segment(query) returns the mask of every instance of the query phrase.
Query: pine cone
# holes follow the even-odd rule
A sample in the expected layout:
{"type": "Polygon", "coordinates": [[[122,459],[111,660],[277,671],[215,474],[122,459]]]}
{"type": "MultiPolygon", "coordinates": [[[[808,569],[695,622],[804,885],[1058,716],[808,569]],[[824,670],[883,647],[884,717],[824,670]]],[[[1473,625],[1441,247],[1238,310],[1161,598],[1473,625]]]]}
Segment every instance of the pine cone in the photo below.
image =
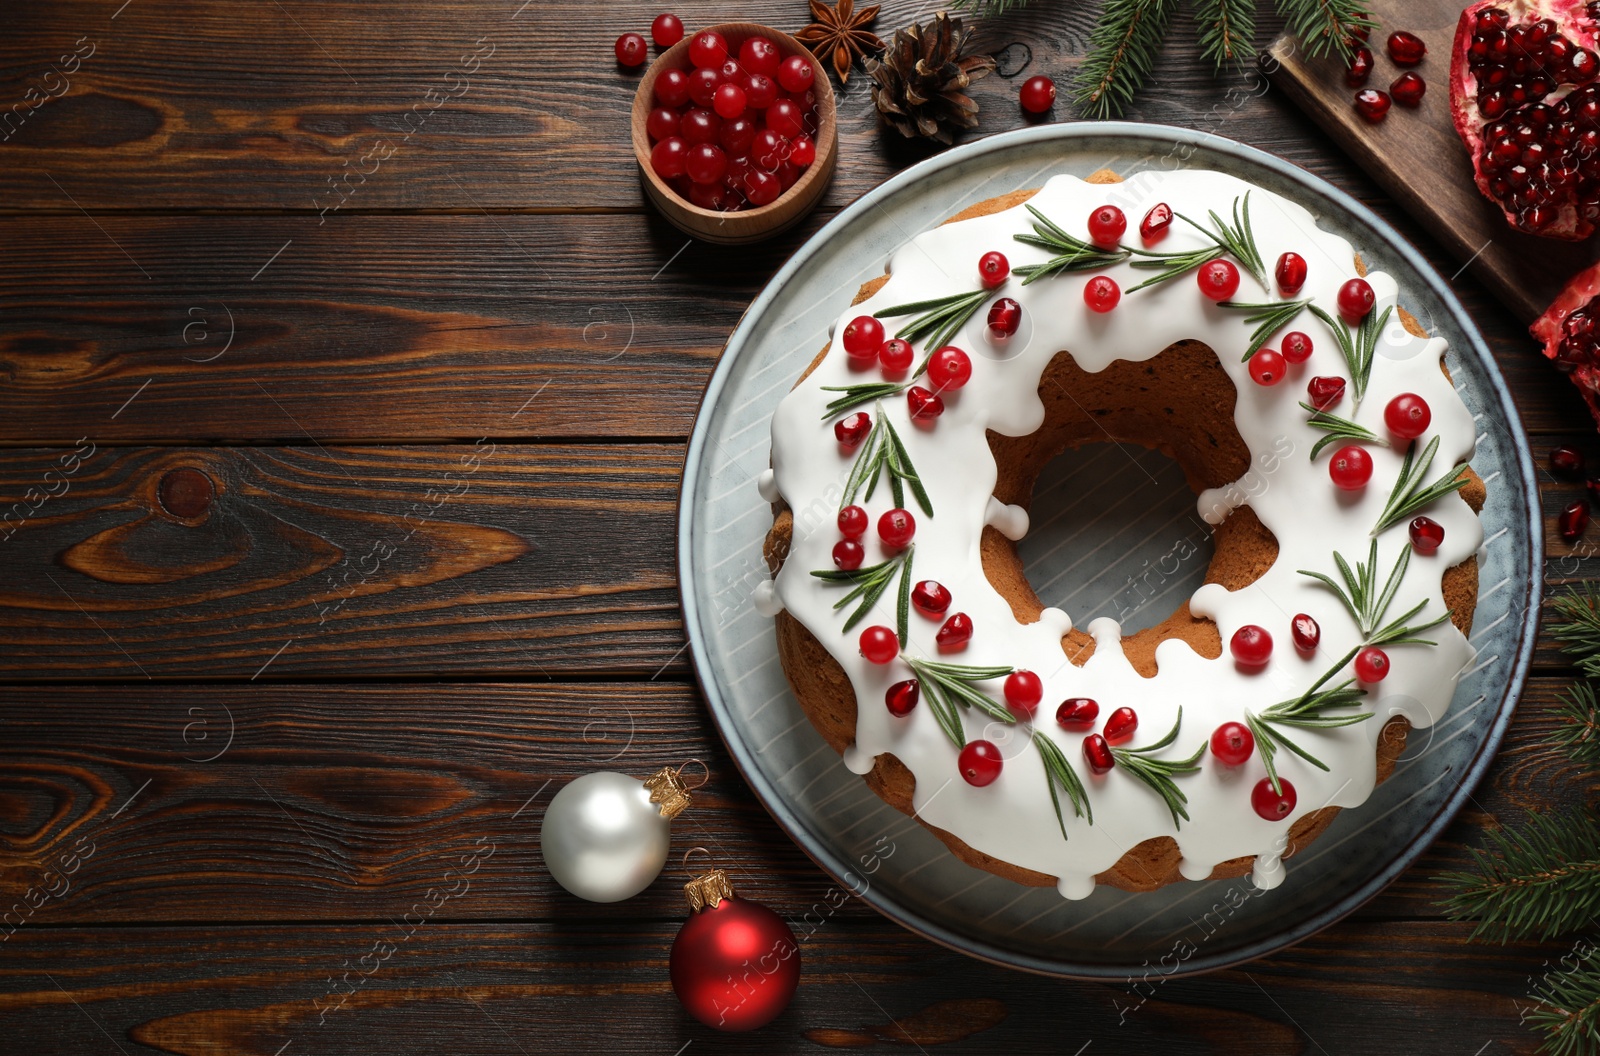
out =
{"type": "Polygon", "coordinates": [[[964,93],[970,84],[994,71],[995,61],[992,55],[963,55],[972,32],[942,11],[930,22],[896,31],[881,60],[866,59],[865,68],[872,80],[871,94],[881,120],[908,138],[920,136],[951,145],[954,130],[976,128],[979,105],[964,93]]]}

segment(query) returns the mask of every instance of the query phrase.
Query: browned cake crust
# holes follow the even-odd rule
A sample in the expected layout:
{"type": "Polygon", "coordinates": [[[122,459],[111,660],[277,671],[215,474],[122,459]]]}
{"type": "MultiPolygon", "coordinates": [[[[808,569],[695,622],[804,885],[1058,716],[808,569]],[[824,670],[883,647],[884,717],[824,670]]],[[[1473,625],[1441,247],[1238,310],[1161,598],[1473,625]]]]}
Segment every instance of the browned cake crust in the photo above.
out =
{"type": "MultiPolygon", "coordinates": [[[[1066,449],[1103,441],[1136,443],[1174,458],[1195,493],[1236,482],[1249,468],[1249,453],[1234,424],[1235,387],[1209,347],[1187,340],[1144,362],[1117,361],[1099,373],[1083,372],[1066,351],[1057,354],[1043,372],[1038,392],[1046,410],[1044,426],[1024,438],[988,434],[999,472],[994,494],[1002,502],[1029,507],[1039,471],[1066,449]]],[[[839,754],[854,742],[858,707],[847,675],[815,637],[785,611],[776,619],[779,655],[791,688],[812,725],[839,754]]],[[[1260,577],[1277,559],[1277,542],[1248,506],[1241,506],[1214,530],[1214,552],[1205,579],[1236,591],[1260,577]]],[[[966,863],[1028,886],[1052,886],[1057,878],[992,858],[913,813],[914,776],[893,754],[884,753],[864,780],[888,804],[915,818],[966,863]]],[[[1158,625],[1123,638],[1124,649],[1133,667],[1148,678],[1156,674],[1155,648],[1163,640],[1180,637],[1208,659],[1221,655],[1222,642],[1214,622],[1191,615],[1187,602],[1158,625]]],[[[1028,583],[1015,544],[990,527],[980,542],[984,573],[1022,623],[1037,622],[1044,606],[1028,583]]],[[[1096,881],[1129,891],[1149,891],[1180,879],[1177,842],[1164,836],[1138,843],[1096,881]]],[[[1442,589],[1455,626],[1468,635],[1477,596],[1477,565],[1474,557],[1446,571],[1442,589]]],[[[1383,728],[1377,751],[1377,781],[1387,780],[1405,746],[1410,724],[1396,717],[1383,728]]],[[[780,503],[763,549],[769,568],[775,575],[788,551],[793,524],[792,513],[780,503]]],[[[1286,858],[1322,834],[1341,808],[1327,807],[1305,815],[1292,825],[1286,858]]],[[[1023,189],[976,204],[950,218],[947,223],[1013,208],[1037,192],[1023,189]]],[[[1079,666],[1094,652],[1093,638],[1076,628],[1062,638],[1063,651],[1079,666]]],[[[1243,856],[1217,865],[1211,879],[1249,874],[1255,856],[1243,856]]],[[[1482,480],[1468,468],[1469,483],[1460,494],[1478,512],[1486,495],[1482,480]]],[[[889,279],[887,273],[862,285],[853,304],[867,299],[889,279]]],[[[1402,308],[1399,314],[1408,331],[1425,336],[1414,317],[1402,308]]],[[[1117,175],[1101,170],[1089,182],[1117,182],[1117,175]]],[[[819,364],[829,348],[824,346],[800,380],[819,364]]]]}

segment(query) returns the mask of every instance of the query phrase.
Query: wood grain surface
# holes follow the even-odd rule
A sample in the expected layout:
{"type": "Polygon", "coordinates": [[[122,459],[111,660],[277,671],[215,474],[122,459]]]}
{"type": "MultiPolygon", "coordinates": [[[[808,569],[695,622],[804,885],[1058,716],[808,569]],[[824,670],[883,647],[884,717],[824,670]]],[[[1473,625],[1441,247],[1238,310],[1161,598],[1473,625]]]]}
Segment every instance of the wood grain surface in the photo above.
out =
{"type": "MultiPolygon", "coordinates": [[[[617,33],[645,29],[659,9],[630,2],[443,0],[427,4],[68,0],[7,8],[0,55],[0,896],[32,909],[0,944],[0,1050],[36,1054],[581,1053],[812,1053],[831,1049],[1033,1053],[1532,1053],[1536,1039],[1517,1022],[1531,982],[1566,944],[1480,945],[1441,915],[1437,877],[1527,808],[1588,809],[1583,777],[1544,744],[1570,671],[1546,631],[1506,746],[1464,813],[1402,878],[1350,918],[1279,956],[1204,978],[1073,985],[988,967],[910,935],[848,898],[783,834],[742,782],[709,721],[686,660],[673,553],[683,444],[727,333],[782,262],[842,206],[927,151],[878,136],[860,71],[840,97],[840,169],[816,213],[775,241],[736,249],[690,242],[644,206],[626,133],[636,77],[610,61],[617,33]],[[666,953],[682,915],[677,864],[641,897],[609,907],[579,902],[553,887],[536,849],[544,803],[572,776],[608,767],[636,774],[696,757],[712,775],[676,828],[675,848],[708,847],[746,893],[795,921],[831,905],[822,925],[801,925],[805,980],[791,1009],[758,1035],[719,1036],[685,1016],[667,987],[666,953]],[[452,867],[476,858],[472,881],[418,927],[404,923],[452,867]]],[[[1231,136],[1291,160],[1365,201],[1431,258],[1476,319],[1506,376],[1537,450],[1574,443],[1600,466],[1600,447],[1576,394],[1535,355],[1495,273],[1456,272],[1475,247],[1424,220],[1349,135],[1323,133],[1288,80],[1206,68],[1184,13],[1130,116],[1231,136]]],[[[1069,79],[1096,19],[1096,5],[1036,0],[978,28],[1005,68],[1069,79]]],[[[1560,541],[1551,519],[1583,486],[1544,476],[1548,585],[1600,580],[1597,543],[1560,541]]],[[[675,8],[691,27],[736,16],[794,31],[809,18],[800,0],[757,0],[735,11],[704,1],[675,8]]],[[[1012,79],[977,84],[983,135],[1022,126],[1012,79]]],[[[932,9],[893,0],[875,26],[885,34],[932,9]]],[[[1418,140],[1443,172],[1449,143],[1418,140]]]]}

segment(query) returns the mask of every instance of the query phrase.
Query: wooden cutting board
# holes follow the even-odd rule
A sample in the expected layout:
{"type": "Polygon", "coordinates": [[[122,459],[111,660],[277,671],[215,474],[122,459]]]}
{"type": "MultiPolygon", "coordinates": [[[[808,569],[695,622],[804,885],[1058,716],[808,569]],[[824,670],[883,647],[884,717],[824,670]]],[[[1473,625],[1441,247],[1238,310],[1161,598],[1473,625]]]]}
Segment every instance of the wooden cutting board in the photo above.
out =
{"type": "Polygon", "coordinates": [[[1284,36],[1274,43],[1264,64],[1271,81],[1320,125],[1404,208],[1524,322],[1532,322],[1568,280],[1597,257],[1600,239],[1575,244],[1523,234],[1509,227],[1498,208],[1475,188],[1467,152],[1452,124],[1449,101],[1449,66],[1453,36],[1464,4],[1458,0],[1372,0],[1368,6],[1379,27],[1372,32],[1371,46],[1377,63],[1367,87],[1386,89],[1402,70],[1391,62],[1383,43],[1392,30],[1407,29],[1427,43],[1427,57],[1416,70],[1428,83],[1423,103],[1416,111],[1395,105],[1384,122],[1369,125],[1353,108],[1355,91],[1344,83],[1345,63],[1336,57],[1307,58],[1293,39],[1284,36]]]}

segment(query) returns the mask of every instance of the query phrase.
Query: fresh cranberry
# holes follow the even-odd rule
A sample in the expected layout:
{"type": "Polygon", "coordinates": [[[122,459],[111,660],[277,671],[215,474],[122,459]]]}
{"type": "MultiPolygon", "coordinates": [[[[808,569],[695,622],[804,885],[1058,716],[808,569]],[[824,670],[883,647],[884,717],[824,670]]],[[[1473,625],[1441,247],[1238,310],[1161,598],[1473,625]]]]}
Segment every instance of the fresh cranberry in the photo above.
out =
{"type": "Polygon", "coordinates": [[[1103,731],[1104,740],[1111,745],[1120,745],[1132,739],[1137,729],[1138,719],[1134,710],[1129,707],[1120,707],[1111,712],[1106,721],[1103,731]]]}
{"type": "Polygon", "coordinates": [[[766,127],[776,132],[786,139],[793,139],[805,132],[802,111],[798,104],[786,99],[780,99],[766,109],[764,119],[766,127]]]}
{"type": "Polygon", "coordinates": [[[614,50],[617,61],[625,67],[636,67],[642,65],[648,57],[648,43],[642,35],[632,32],[620,34],[615,43],[614,50]]]}
{"type": "Polygon", "coordinates": [[[954,346],[944,346],[933,353],[928,362],[927,374],[938,392],[949,391],[961,388],[970,380],[972,369],[971,361],[966,352],[954,346]]]}
{"type": "Polygon", "coordinates": [[[1281,353],[1269,348],[1262,348],[1249,360],[1248,369],[1251,377],[1257,384],[1268,387],[1278,384],[1287,372],[1287,361],[1281,353]]]}
{"type": "Polygon", "coordinates": [[[1361,88],[1368,82],[1375,63],[1373,54],[1368,47],[1356,47],[1353,52],[1346,71],[1345,78],[1346,84],[1352,88],[1361,88]]]}
{"type": "Polygon", "coordinates": [[[673,136],[665,139],[655,145],[651,153],[651,165],[654,172],[663,179],[669,180],[684,175],[687,155],[689,147],[685,140],[679,136],[673,136]]]}
{"type": "Polygon", "coordinates": [[[732,207],[733,195],[724,184],[691,183],[689,187],[689,199],[691,203],[701,208],[714,211],[727,211],[732,207]]]}
{"type": "Polygon", "coordinates": [[[1021,718],[1032,718],[1043,695],[1042,681],[1036,673],[1024,670],[1017,670],[1008,675],[1004,684],[1004,694],[1008,708],[1021,718]]]}
{"type": "Polygon", "coordinates": [[[1238,766],[1248,761],[1254,750],[1254,737],[1247,726],[1238,722],[1228,722],[1219,726],[1213,733],[1210,740],[1210,752],[1225,766],[1238,766]]]}
{"type": "Polygon", "coordinates": [[[1116,282],[1109,277],[1104,275],[1091,278],[1084,287],[1084,300],[1088,307],[1096,313],[1107,313],[1113,310],[1120,301],[1121,291],[1116,282]]]}
{"type": "Polygon", "coordinates": [[[948,589],[936,581],[925,580],[916,584],[911,593],[911,603],[918,613],[928,618],[937,619],[943,615],[951,603],[952,597],[948,589]]]}
{"type": "Polygon", "coordinates": [[[1292,364],[1302,363],[1309,359],[1313,351],[1313,344],[1309,336],[1302,332],[1292,331],[1285,335],[1282,342],[1281,352],[1285,360],[1292,364]]]}
{"type": "Polygon", "coordinates": [[[1317,410],[1326,411],[1339,404],[1344,394],[1346,383],[1342,377],[1313,377],[1308,385],[1308,394],[1311,405],[1317,410]]]}
{"type": "Polygon", "coordinates": [[[1087,225],[1091,243],[1103,249],[1115,249],[1119,247],[1122,238],[1127,228],[1127,220],[1122,210],[1116,206],[1107,204],[1099,207],[1091,212],[1087,225]]]}
{"type": "Polygon", "coordinates": [[[694,183],[711,185],[720,184],[726,173],[728,166],[727,155],[718,147],[709,143],[701,143],[691,147],[687,154],[685,164],[686,173],[694,183]]]}
{"type": "Polygon", "coordinates": [[[1023,82],[1019,92],[1019,102],[1023,110],[1031,114],[1042,114],[1048,111],[1055,101],[1056,89],[1053,80],[1044,76],[1034,76],[1023,82]]]}
{"type": "Polygon", "coordinates": [[[1115,759],[1110,747],[1100,734],[1091,734],[1083,740],[1083,751],[1085,759],[1094,775],[1102,775],[1109,772],[1115,766],[1115,759]]]}
{"type": "Polygon", "coordinates": [[[751,36],[742,43],[739,53],[739,62],[744,68],[752,73],[774,78],[779,71],[782,61],[782,55],[776,44],[763,36],[751,36]]]}
{"type": "Polygon", "coordinates": [[[779,177],[773,173],[759,169],[748,171],[744,181],[743,191],[752,205],[758,207],[770,204],[779,197],[783,189],[779,177]]]}
{"type": "Polygon", "coordinates": [[[788,141],[770,128],[760,128],[754,133],[750,150],[752,160],[763,170],[773,173],[787,158],[792,145],[788,141]]]}
{"type": "Polygon", "coordinates": [[[816,148],[815,143],[809,136],[798,136],[791,143],[789,161],[800,169],[805,169],[815,162],[816,148]]]}
{"type": "Polygon", "coordinates": [[[1204,296],[1211,300],[1220,302],[1230,299],[1238,288],[1240,281],[1238,269],[1231,261],[1219,258],[1201,265],[1197,271],[1197,282],[1204,296]]]}
{"type": "Polygon", "coordinates": [[[853,540],[846,539],[836,543],[832,550],[832,558],[837,568],[843,571],[852,571],[860,568],[865,556],[864,548],[861,543],[853,540]]]}
{"type": "Polygon", "coordinates": [[[1390,93],[1396,103],[1409,108],[1419,107],[1426,92],[1426,84],[1423,78],[1414,72],[1404,72],[1390,85],[1390,93]]]}
{"type": "Polygon", "coordinates": [[[1330,479],[1341,490],[1358,490],[1366,486],[1372,475],[1373,463],[1370,454],[1364,449],[1355,445],[1348,445],[1335,452],[1329,464],[1330,479]]]}
{"type": "Polygon", "coordinates": [[[1352,278],[1341,286],[1337,295],[1337,304],[1339,312],[1347,322],[1353,325],[1358,324],[1372,309],[1375,303],[1375,294],[1369,283],[1364,278],[1352,278]]]}
{"type": "Polygon", "coordinates": [[[695,68],[719,68],[728,58],[728,47],[724,38],[717,32],[708,30],[698,34],[692,39],[688,50],[691,63],[695,68]]]}
{"type": "Polygon", "coordinates": [[[737,159],[746,158],[750,153],[758,130],[755,123],[749,116],[745,115],[723,123],[718,133],[718,143],[731,158],[737,159]]]}
{"type": "Polygon", "coordinates": [[[647,134],[654,143],[678,134],[680,127],[680,115],[675,109],[664,107],[654,107],[647,118],[647,134]]]}
{"type": "Polygon", "coordinates": [[[1391,400],[1385,407],[1385,422],[1390,431],[1399,438],[1414,439],[1424,434],[1431,422],[1431,411],[1424,398],[1413,393],[1404,393],[1391,400]]]}
{"type": "Polygon", "coordinates": [[[1427,50],[1425,42],[1418,36],[1410,32],[1401,30],[1391,33],[1387,41],[1388,52],[1394,64],[1402,66],[1414,66],[1422,63],[1427,50]]]}
{"type": "Polygon", "coordinates": [[[1320,626],[1314,618],[1307,614],[1302,613],[1294,616],[1291,621],[1292,637],[1297,649],[1305,653],[1314,652],[1320,642],[1320,626]]]}
{"type": "Polygon", "coordinates": [[[1006,339],[1016,333],[1021,321],[1021,305],[1013,298],[1000,298],[991,305],[987,315],[987,326],[991,337],[1006,339]]]}
{"type": "Polygon", "coordinates": [[[899,549],[909,545],[915,533],[915,520],[910,512],[901,508],[887,510],[878,520],[878,532],[880,538],[886,546],[892,549],[899,549]]]}
{"type": "Polygon", "coordinates": [[[655,18],[651,27],[651,34],[655,44],[663,48],[672,46],[680,41],[684,35],[684,26],[680,18],[672,13],[662,13],[655,18]]]}
{"type": "Polygon", "coordinates": [[[698,107],[710,110],[713,103],[716,90],[724,81],[722,70],[714,68],[697,68],[688,75],[689,98],[698,107]]]}
{"type": "Polygon", "coordinates": [[[1381,123],[1386,117],[1391,105],[1391,99],[1388,93],[1377,89],[1365,88],[1355,94],[1355,107],[1359,115],[1370,124],[1381,123]]]}
{"type": "Polygon", "coordinates": [[[998,251],[988,251],[979,258],[978,269],[980,282],[984,289],[994,289],[1004,284],[1008,280],[1010,269],[1008,258],[998,251]]]}
{"type": "Polygon", "coordinates": [[[954,652],[964,649],[974,633],[971,619],[965,613],[957,612],[949,617],[936,634],[936,645],[941,652],[954,652]]]}
{"type": "Polygon", "coordinates": [[[879,352],[879,346],[883,343],[885,335],[883,324],[871,315],[862,315],[854,318],[846,326],[843,332],[842,341],[847,354],[853,358],[868,358],[879,352]]]}
{"type": "Polygon", "coordinates": [[[1233,657],[1238,664],[1248,667],[1260,667],[1268,663],[1271,655],[1273,644],[1270,633],[1264,628],[1257,625],[1244,625],[1235,631],[1230,640],[1230,650],[1233,657]]]}
{"type": "Polygon", "coordinates": [[[689,86],[687,72],[676,69],[666,69],[657,77],[654,90],[655,100],[663,106],[674,108],[683,106],[689,100],[689,86]]]}
{"type": "Polygon", "coordinates": [[[899,338],[891,338],[882,342],[876,352],[876,357],[887,376],[900,376],[911,367],[915,357],[914,349],[909,342],[899,338]]]}
{"type": "Polygon", "coordinates": [[[907,402],[911,419],[920,424],[930,423],[941,416],[945,408],[942,398],[936,393],[921,386],[912,386],[907,391],[907,402]]]}
{"type": "Polygon", "coordinates": [[[747,98],[744,89],[735,84],[724,84],[718,87],[713,96],[713,109],[722,119],[734,119],[743,115],[747,107],[747,98]]]}
{"type": "Polygon", "coordinates": [[[920,700],[920,686],[917,679],[909,679],[891,685],[886,692],[885,699],[887,710],[896,717],[903,717],[911,713],[920,700]]]}
{"type": "Polygon", "coordinates": [[[898,641],[894,631],[888,627],[880,625],[872,625],[862,631],[859,640],[860,654],[871,663],[886,664],[897,658],[899,652],[898,641]]]}
{"type": "Polygon", "coordinates": [[[1575,479],[1583,474],[1585,467],[1585,457],[1581,451],[1571,446],[1558,446],[1550,450],[1548,460],[1551,471],[1559,476],[1570,479],[1575,479]]]}
{"type": "Polygon", "coordinates": [[[1263,777],[1253,788],[1251,798],[1253,808],[1260,817],[1270,821],[1281,821],[1294,811],[1297,800],[1297,796],[1294,787],[1288,780],[1279,778],[1280,792],[1274,791],[1271,780],[1263,777]]]}
{"type": "Polygon", "coordinates": [[[1306,280],[1308,272],[1307,261],[1299,254],[1291,251],[1281,254],[1275,269],[1275,277],[1281,292],[1284,296],[1292,296],[1300,291],[1306,280]]]}
{"type": "Polygon", "coordinates": [[[1563,539],[1570,544],[1576,542],[1583,534],[1590,520],[1590,511],[1587,501],[1579,500],[1565,506],[1558,517],[1558,530],[1563,539]]]}
{"type": "Polygon", "coordinates": [[[968,743],[959,753],[958,764],[961,775],[971,785],[981,787],[989,785],[1000,776],[1003,765],[1003,758],[999,748],[988,740],[979,739],[968,743]]]}
{"type": "Polygon", "coordinates": [[[1141,238],[1147,244],[1156,242],[1165,236],[1173,221],[1173,212],[1167,203],[1158,203],[1149,210],[1140,225],[1141,238]]]}
{"type": "Polygon", "coordinates": [[[860,505],[851,505],[843,508],[839,513],[836,520],[837,527],[844,538],[850,540],[859,540],[864,536],[870,524],[870,520],[866,511],[860,505]]]}
{"type": "Polygon", "coordinates": [[[1374,646],[1368,646],[1358,652],[1354,661],[1354,671],[1358,680],[1366,685],[1383,681],[1389,670],[1389,659],[1383,650],[1374,646]]]}
{"type": "Polygon", "coordinates": [[[1442,544],[1444,537],[1444,528],[1435,521],[1425,516],[1418,516],[1411,521],[1408,530],[1410,542],[1417,553],[1427,555],[1435,553],[1442,544]]]}
{"type": "Polygon", "coordinates": [[[811,62],[803,56],[793,55],[781,62],[777,75],[778,82],[785,91],[796,93],[808,91],[812,85],[815,73],[811,62]]]}
{"type": "Polygon", "coordinates": [[[835,436],[839,443],[847,449],[855,448],[864,439],[871,429],[872,421],[869,415],[863,412],[854,412],[835,424],[835,436]]]}
{"type": "Polygon", "coordinates": [[[680,119],[680,134],[688,145],[695,145],[713,143],[719,138],[722,121],[712,110],[701,107],[695,107],[684,112],[680,119]]]}

